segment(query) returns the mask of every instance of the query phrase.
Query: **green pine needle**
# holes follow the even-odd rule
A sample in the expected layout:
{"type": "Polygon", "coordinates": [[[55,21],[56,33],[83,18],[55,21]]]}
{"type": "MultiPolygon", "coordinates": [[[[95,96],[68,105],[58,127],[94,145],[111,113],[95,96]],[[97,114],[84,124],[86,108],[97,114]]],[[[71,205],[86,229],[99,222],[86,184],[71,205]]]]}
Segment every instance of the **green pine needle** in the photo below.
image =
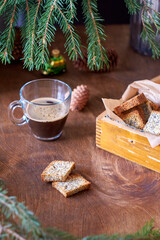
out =
{"type": "MultiPolygon", "coordinates": [[[[79,54],[82,58],[80,38],[74,26],[74,20],[77,19],[76,13],[77,9],[77,0],[0,0],[0,17],[2,14],[6,22],[6,27],[0,36],[0,60],[5,64],[10,63],[13,58],[12,53],[14,47],[15,29],[18,17],[20,12],[24,11],[24,24],[21,28],[24,59],[24,66],[30,70],[36,69],[39,70],[43,64],[49,61],[49,52],[48,47],[54,42],[57,23],[66,37],[65,48],[70,60],[76,60],[79,54]]],[[[92,70],[98,70],[103,69],[105,64],[109,68],[109,62],[106,50],[103,45],[103,42],[106,38],[102,24],[102,19],[98,12],[97,0],[82,0],[82,7],[87,36],[88,50],[88,67],[92,70]]],[[[149,45],[152,50],[153,58],[160,58],[160,42],[159,38],[160,32],[160,13],[153,10],[150,1],[142,0],[141,2],[136,0],[124,0],[130,14],[140,13],[143,27],[141,35],[144,41],[148,41],[149,45]]]]}
{"type": "Polygon", "coordinates": [[[104,68],[104,64],[109,67],[109,64],[106,50],[105,49],[102,44],[102,43],[106,38],[101,22],[102,20],[99,15],[98,12],[97,4],[96,0],[82,0],[82,5],[83,13],[85,20],[86,32],[88,36],[88,67],[92,70],[99,70],[104,68]]]}
{"type": "MultiPolygon", "coordinates": [[[[0,58],[3,64],[4,63],[10,63],[12,58],[12,52],[14,45],[15,34],[15,30],[14,25],[17,21],[20,8],[19,7],[19,1],[17,0],[15,0],[13,5],[12,3],[11,5],[11,1],[8,3],[7,4],[8,9],[6,14],[5,12],[6,18],[5,17],[6,24],[6,28],[3,33],[2,31],[1,37],[0,46],[0,58]]],[[[1,6],[3,10],[3,3],[1,6]]],[[[7,3],[4,3],[4,7],[6,4],[7,3]]]]}
{"type": "Polygon", "coordinates": [[[136,14],[139,10],[140,12],[141,6],[141,5],[140,1],[134,0],[124,0],[126,4],[126,6],[128,9],[129,14],[136,14]]]}
{"type": "Polygon", "coordinates": [[[66,10],[65,11],[66,16],[68,20],[72,22],[72,24],[74,23],[74,19],[77,19],[76,14],[77,14],[76,3],[77,5],[77,0],[66,0],[65,2],[65,6],[64,6],[66,10]]]}
{"type": "Polygon", "coordinates": [[[16,198],[17,197],[8,197],[7,195],[7,191],[3,188],[3,184],[1,187],[0,185],[0,205],[1,211],[7,221],[8,220],[11,218],[14,219],[18,217],[19,218],[19,222],[21,225],[23,231],[25,231],[26,236],[32,233],[33,236],[35,236],[35,239],[40,239],[37,237],[43,234],[40,224],[38,220],[34,215],[33,212],[29,211],[26,206],[22,203],[19,203],[16,198]]]}
{"type": "MultiPolygon", "coordinates": [[[[7,191],[6,191],[4,182],[0,178],[0,213],[1,211],[0,220],[0,240],[12,239],[23,240],[80,240],[80,239],[75,237],[68,233],[58,230],[54,228],[49,228],[43,229],[38,219],[34,216],[33,212],[29,211],[24,204],[17,201],[16,197],[12,196],[7,196],[7,191]]],[[[121,235],[119,234],[107,235],[105,234],[101,235],[87,236],[81,239],[81,240],[160,240],[160,229],[153,229],[154,220],[153,219],[149,222],[147,222],[143,228],[134,234],[121,235]]]]}
{"type": "Polygon", "coordinates": [[[152,50],[152,55],[154,59],[160,57],[160,41],[159,37],[160,33],[160,13],[152,9],[152,6],[144,1],[144,5],[143,6],[141,15],[142,17],[143,30],[142,31],[141,36],[143,40],[144,41],[148,41],[149,45],[152,50]],[[153,14],[152,12],[153,10],[153,14]]]}
{"type": "Polygon", "coordinates": [[[141,36],[144,42],[148,41],[151,51],[152,49],[152,56],[154,59],[160,57],[160,37],[159,39],[160,33],[160,13],[156,11],[152,8],[152,2],[144,0],[141,1],[142,3],[139,1],[133,0],[125,0],[126,5],[130,14],[135,14],[139,12],[140,12],[141,16],[142,24],[143,28],[141,34],[141,36]]]}
{"type": "Polygon", "coordinates": [[[41,17],[41,15],[43,11],[43,0],[38,0],[36,4],[34,1],[29,0],[27,1],[26,2],[26,9],[28,6],[27,16],[25,20],[25,24],[23,28],[22,35],[23,43],[24,49],[23,47],[24,59],[24,66],[30,70],[33,70],[35,66],[36,59],[35,55],[38,55],[39,52],[37,52],[38,46],[38,42],[36,41],[37,37],[36,33],[37,35],[38,24],[41,17]]]}
{"type": "Polygon", "coordinates": [[[68,20],[63,8],[62,7],[59,3],[58,1],[56,4],[56,13],[55,11],[57,22],[62,30],[66,38],[65,47],[68,54],[70,60],[76,60],[79,54],[82,58],[82,55],[80,47],[80,38],[76,32],[71,20],[70,19],[68,20]]]}
{"type": "Polygon", "coordinates": [[[61,231],[54,228],[47,228],[45,229],[46,235],[47,240],[52,240],[53,238],[53,237],[57,240],[77,240],[79,239],[66,232],[61,231]]]}
{"type": "Polygon", "coordinates": [[[38,43],[37,49],[39,53],[40,54],[36,55],[36,61],[35,63],[37,71],[44,63],[48,62],[49,57],[48,44],[50,45],[54,40],[54,36],[56,29],[54,25],[55,23],[54,15],[55,13],[55,7],[57,0],[53,1],[47,0],[40,20],[40,24],[38,26],[37,35],[37,39],[36,39],[39,44],[38,43]]]}

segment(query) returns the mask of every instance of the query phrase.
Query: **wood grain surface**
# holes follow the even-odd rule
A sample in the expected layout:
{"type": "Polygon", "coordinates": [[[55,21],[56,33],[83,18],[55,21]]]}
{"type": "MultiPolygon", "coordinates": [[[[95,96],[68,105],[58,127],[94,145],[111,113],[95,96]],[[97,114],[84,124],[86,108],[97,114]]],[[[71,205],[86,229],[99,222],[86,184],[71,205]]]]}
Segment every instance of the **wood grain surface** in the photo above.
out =
{"type": "MultiPolygon", "coordinates": [[[[43,78],[39,71],[30,72],[22,67],[21,63],[15,63],[5,66],[0,64],[0,101],[1,105],[0,112],[0,177],[5,180],[10,195],[16,195],[19,201],[24,201],[28,207],[36,214],[45,227],[53,226],[78,236],[82,236],[106,233],[110,234],[135,232],[154,216],[155,220],[155,226],[158,227],[160,223],[160,174],[100,149],[96,147],[95,137],[96,127],[96,117],[105,110],[101,100],[102,97],[111,98],[120,98],[129,83],[135,80],[150,79],[160,74],[160,60],[154,61],[152,58],[140,55],[132,50],[129,45],[129,25],[112,25],[105,28],[106,33],[108,36],[105,46],[108,48],[114,48],[118,52],[119,58],[119,63],[117,68],[111,73],[86,73],[80,72],[73,67],[72,63],[68,61],[66,73],[54,77],[69,84],[72,89],[80,84],[84,84],[88,85],[90,92],[89,102],[83,111],[79,112],[71,112],[67,120],[63,134],[57,141],[47,142],[43,142],[35,139],[32,135],[27,125],[19,126],[14,125],[9,121],[8,116],[7,109],[10,102],[19,98],[19,90],[22,85],[27,82],[34,79],[43,78]],[[41,181],[40,175],[43,170],[51,161],[56,159],[76,161],[76,171],[82,174],[88,180],[92,182],[91,189],[77,194],[67,199],[48,184],[41,181]]],[[[61,33],[57,31],[56,41],[54,46],[64,52],[64,39],[61,33]]],[[[83,27],[79,27],[82,43],[85,43],[86,39],[83,27]]]]}

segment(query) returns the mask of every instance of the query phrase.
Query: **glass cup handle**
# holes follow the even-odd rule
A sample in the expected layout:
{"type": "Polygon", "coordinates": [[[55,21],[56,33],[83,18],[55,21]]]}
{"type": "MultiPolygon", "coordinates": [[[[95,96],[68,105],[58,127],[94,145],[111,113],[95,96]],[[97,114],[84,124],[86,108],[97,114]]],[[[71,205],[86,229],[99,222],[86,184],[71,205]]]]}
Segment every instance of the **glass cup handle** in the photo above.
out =
{"type": "Polygon", "coordinates": [[[24,115],[20,118],[16,118],[14,115],[14,110],[17,108],[22,108],[22,105],[20,101],[16,100],[12,102],[9,104],[8,110],[8,114],[10,119],[14,124],[18,125],[22,125],[26,123],[26,119],[24,115]]]}

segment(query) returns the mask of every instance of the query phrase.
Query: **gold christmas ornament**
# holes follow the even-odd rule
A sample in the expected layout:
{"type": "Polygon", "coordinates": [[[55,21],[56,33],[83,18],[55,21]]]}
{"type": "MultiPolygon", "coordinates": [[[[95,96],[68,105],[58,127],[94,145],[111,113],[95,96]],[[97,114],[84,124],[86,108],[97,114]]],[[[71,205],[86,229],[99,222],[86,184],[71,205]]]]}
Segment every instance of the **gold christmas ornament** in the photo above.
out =
{"type": "Polygon", "coordinates": [[[78,86],[74,89],[72,93],[71,100],[70,110],[73,111],[79,111],[83,109],[87,103],[87,102],[89,98],[89,90],[87,86],[88,85],[80,85],[78,86]]]}
{"type": "Polygon", "coordinates": [[[51,55],[48,62],[44,64],[41,70],[42,74],[45,75],[55,75],[66,71],[66,61],[62,55],[60,54],[60,50],[56,49],[54,49],[51,51],[51,55]]]}

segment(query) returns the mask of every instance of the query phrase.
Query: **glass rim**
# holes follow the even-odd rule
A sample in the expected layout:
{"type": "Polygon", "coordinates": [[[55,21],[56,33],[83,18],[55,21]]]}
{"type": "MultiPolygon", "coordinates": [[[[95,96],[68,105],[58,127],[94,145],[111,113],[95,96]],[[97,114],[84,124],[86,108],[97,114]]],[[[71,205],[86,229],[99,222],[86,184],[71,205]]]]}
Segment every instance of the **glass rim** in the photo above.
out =
{"type": "Polygon", "coordinates": [[[35,103],[28,100],[23,97],[22,92],[25,87],[30,84],[35,82],[42,81],[52,81],[61,83],[65,85],[69,90],[69,96],[63,100],[59,102],[51,104],[49,104],[51,107],[51,105],[55,105],[63,103],[68,100],[71,96],[72,91],[70,86],[64,82],[60,80],[56,79],[55,79],[41,78],[43,79],[38,79],[32,80],[24,84],[20,89],[20,101],[21,99],[23,100],[30,104],[43,106],[47,106],[49,105],[47,104],[35,103]]]}

